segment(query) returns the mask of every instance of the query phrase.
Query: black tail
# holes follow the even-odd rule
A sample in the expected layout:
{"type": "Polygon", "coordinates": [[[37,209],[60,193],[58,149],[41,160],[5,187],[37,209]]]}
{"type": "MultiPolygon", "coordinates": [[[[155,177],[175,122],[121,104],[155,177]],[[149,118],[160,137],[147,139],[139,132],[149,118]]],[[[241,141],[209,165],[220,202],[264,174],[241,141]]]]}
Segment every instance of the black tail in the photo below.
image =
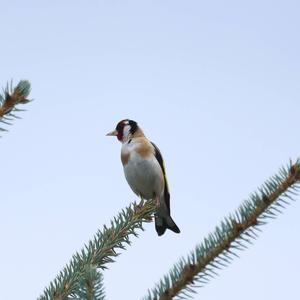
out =
{"type": "Polygon", "coordinates": [[[169,229],[176,233],[180,233],[180,230],[170,215],[165,217],[159,216],[160,215],[155,215],[155,226],[158,236],[160,236],[164,234],[167,228],[168,229],[169,229]]]}
{"type": "Polygon", "coordinates": [[[176,233],[180,233],[180,230],[172,218],[170,214],[170,196],[166,179],[165,177],[165,187],[163,196],[160,199],[160,204],[155,215],[155,227],[159,237],[165,233],[166,229],[169,229],[176,233]]]}

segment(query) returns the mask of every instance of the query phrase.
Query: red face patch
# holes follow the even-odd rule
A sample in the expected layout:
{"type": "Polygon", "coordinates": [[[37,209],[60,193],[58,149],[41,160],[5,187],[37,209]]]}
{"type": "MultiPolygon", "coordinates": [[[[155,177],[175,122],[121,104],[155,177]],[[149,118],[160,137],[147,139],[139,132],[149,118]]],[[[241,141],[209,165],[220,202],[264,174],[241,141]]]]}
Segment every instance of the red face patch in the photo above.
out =
{"type": "Polygon", "coordinates": [[[123,131],[126,124],[125,123],[126,120],[124,120],[120,121],[117,125],[116,128],[118,135],[117,133],[117,137],[119,141],[122,141],[123,137],[123,131]]]}
{"type": "Polygon", "coordinates": [[[123,137],[123,132],[120,132],[118,131],[117,137],[119,141],[122,141],[123,137]]]}

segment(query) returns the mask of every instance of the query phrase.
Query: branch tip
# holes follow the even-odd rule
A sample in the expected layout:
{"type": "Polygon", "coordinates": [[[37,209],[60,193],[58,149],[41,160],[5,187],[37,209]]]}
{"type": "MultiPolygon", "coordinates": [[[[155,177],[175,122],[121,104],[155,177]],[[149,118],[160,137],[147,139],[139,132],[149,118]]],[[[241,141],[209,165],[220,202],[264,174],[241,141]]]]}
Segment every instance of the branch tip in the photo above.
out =
{"type": "Polygon", "coordinates": [[[170,300],[174,297],[187,298],[193,293],[197,283],[202,286],[218,273],[219,265],[225,267],[232,261],[234,257],[238,257],[237,252],[243,250],[257,238],[257,232],[261,231],[259,227],[267,223],[267,220],[275,218],[280,211],[277,206],[284,208],[283,203],[288,203],[293,200],[292,196],[296,195],[295,191],[299,188],[300,174],[300,161],[299,160],[294,164],[290,163],[290,167],[280,169],[279,174],[272,177],[256,192],[250,195],[249,199],[243,202],[235,212],[224,219],[218,227],[216,227],[214,234],[210,234],[188,257],[178,262],[164,278],[148,294],[143,300],[159,299],[160,300],[170,300]],[[171,271],[176,269],[176,272],[171,271]]]}

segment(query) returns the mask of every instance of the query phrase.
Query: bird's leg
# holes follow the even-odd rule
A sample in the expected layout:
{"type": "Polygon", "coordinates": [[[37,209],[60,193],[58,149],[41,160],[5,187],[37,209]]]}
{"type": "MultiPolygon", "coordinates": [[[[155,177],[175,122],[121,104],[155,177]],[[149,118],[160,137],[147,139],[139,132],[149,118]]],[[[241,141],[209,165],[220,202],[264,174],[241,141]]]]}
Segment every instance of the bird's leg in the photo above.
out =
{"type": "Polygon", "coordinates": [[[160,206],[160,200],[159,196],[156,196],[155,199],[156,203],[156,207],[159,208],[160,206]]]}
{"type": "Polygon", "coordinates": [[[141,200],[139,203],[135,204],[135,208],[134,206],[135,211],[138,211],[142,208],[144,199],[142,199],[144,198],[140,196],[140,200],[141,200]]]}

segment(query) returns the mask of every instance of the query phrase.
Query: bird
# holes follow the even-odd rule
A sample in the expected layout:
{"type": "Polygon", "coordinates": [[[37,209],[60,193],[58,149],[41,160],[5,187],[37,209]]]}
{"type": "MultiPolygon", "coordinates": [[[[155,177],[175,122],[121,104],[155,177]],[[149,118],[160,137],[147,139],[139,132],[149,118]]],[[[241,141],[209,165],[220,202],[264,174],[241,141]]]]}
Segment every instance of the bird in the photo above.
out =
{"type": "Polygon", "coordinates": [[[176,233],[180,233],[180,230],[170,215],[170,195],[163,158],[161,153],[158,147],[146,137],[143,131],[139,126],[137,122],[129,119],[124,119],[119,122],[114,130],[106,134],[108,136],[116,136],[118,140],[122,143],[121,152],[121,161],[123,166],[125,177],[130,187],[134,193],[143,199],[150,200],[154,200],[156,205],[155,222],[155,228],[158,235],[159,236],[163,235],[167,228],[176,233]]]}

